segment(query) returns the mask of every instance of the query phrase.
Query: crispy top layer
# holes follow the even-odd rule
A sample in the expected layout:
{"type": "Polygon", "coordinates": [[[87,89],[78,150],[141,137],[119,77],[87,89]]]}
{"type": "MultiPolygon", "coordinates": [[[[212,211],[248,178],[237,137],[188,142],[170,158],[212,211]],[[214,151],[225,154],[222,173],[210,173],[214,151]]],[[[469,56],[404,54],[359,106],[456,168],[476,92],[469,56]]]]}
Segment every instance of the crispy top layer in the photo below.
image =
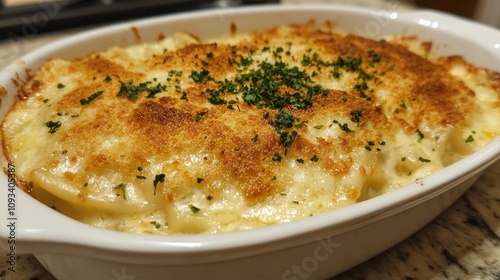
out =
{"type": "Polygon", "coordinates": [[[274,179],[281,169],[284,161],[295,161],[299,164],[317,165],[333,176],[344,176],[353,166],[352,151],[357,148],[375,146],[382,149],[384,142],[394,140],[389,131],[402,131],[412,135],[424,125],[434,127],[453,127],[463,122],[474,107],[474,94],[465,84],[448,73],[447,65],[454,62],[443,59],[440,66],[410,51],[402,45],[295,25],[266,30],[245,38],[236,44],[198,42],[140,59],[128,59],[123,51],[110,51],[64,62],[50,62],[21,90],[16,107],[28,106],[27,99],[45,100],[44,93],[51,90],[65,93],[50,98],[42,108],[51,113],[43,122],[55,142],[54,151],[44,165],[49,170],[64,170],[65,178],[82,185],[89,180],[88,174],[117,170],[126,175],[122,180],[136,181],[137,167],[154,169],[158,174],[164,173],[163,164],[185,166],[194,162],[202,162],[194,172],[184,168],[179,169],[178,179],[171,182],[172,186],[198,181],[197,187],[212,193],[223,191],[227,186],[237,186],[247,200],[262,200],[271,194],[286,190],[286,183],[274,179]],[[60,73],[65,73],[68,78],[61,78],[60,73]],[[215,184],[210,181],[225,182],[215,184]]]}

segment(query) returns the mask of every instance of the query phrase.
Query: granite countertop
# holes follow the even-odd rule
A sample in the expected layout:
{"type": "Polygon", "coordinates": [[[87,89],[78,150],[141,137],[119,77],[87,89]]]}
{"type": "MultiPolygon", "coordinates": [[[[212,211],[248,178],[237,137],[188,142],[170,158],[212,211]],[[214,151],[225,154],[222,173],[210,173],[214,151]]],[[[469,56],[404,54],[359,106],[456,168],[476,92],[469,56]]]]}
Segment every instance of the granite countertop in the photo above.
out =
{"type": "MultiPolygon", "coordinates": [[[[500,160],[485,171],[478,181],[457,201],[437,218],[412,236],[377,256],[331,279],[436,279],[500,279],[500,160]]],[[[72,30],[36,36],[28,40],[8,41],[0,42],[0,69],[24,53],[50,42],[80,30],[72,30]]],[[[11,280],[17,279],[26,280],[32,279],[45,280],[54,279],[32,255],[19,255],[17,262],[17,271],[13,273],[7,271],[4,259],[7,251],[0,249],[0,279],[11,280]]],[[[331,0],[323,2],[336,2],[361,4],[365,5],[369,3],[382,9],[387,3],[380,0],[363,1],[359,0],[331,0]]],[[[302,2],[305,0],[287,0],[286,2],[302,2]]],[[[402,9],[411,9],[411,6],[401,6],[402,9]]]]}

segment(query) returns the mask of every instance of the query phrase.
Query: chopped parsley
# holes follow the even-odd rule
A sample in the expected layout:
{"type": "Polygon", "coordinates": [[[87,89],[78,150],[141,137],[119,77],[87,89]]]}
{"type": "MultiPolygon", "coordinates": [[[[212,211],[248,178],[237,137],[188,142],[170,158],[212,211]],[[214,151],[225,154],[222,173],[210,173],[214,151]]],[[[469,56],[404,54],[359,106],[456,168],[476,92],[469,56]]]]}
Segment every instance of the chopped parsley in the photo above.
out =
{"type": "Polygon", "coordinates": [[[282,156],[276,153],[276,154],[273,155],[272,160],[274,161],[281,162],[282,158],[282,156]]]}
{"type": "Polygon", "coordinates": [[[421,142],[424,137],[424,135],[418,128],[416,131],[416,135],[417,134],[419,138],[418,138],[417,142],[421,142]]]}
{"type": "Polygon", "coordinates": [[[181,95],[180,100],[188,101],[187,94],[187,92],[182,92],[182,97],[181,95]]]}
{"type": "Polygon", "coordinates": [[[421,157],[419,157],[418,160],[422,162],[431,162],[431,160],[421,157]]]}
{"type": "Polygon", "coordinates": [[[156,190],[158,183],[163,183],[165,178],[165,174],[159,174],[155,175],[155,178],[153,183],[154,187],[154,195],[156,195],[156,190]]]}
{"type": "Polygon", "coordinates": [[[471,135],[469,135],[465,141],[467,143],[475,141],[474,140],[473,136],[471,135]]]}
{"type": "Polygon", "coordinates": [[[64,84],[60,83],[58,83],[57,88],[60,89],[64,88],[66,86],[64,84]]]}
{"type": "Polygon", "coordinates": [[[343,124],[338,123],[338,125],[341,129],[347,133],[350,133],[354,131],[349,128],[347,123],[343,124]]]}
{"type": "Polygon", "coordinates": [[[200,121],[203,117],[204,115],[208,113],[208,111],[204,111],[199,113],[198,113],[195,118],[195,121],[200,121]]]}
{"type": "Polygon", "coordinates": [[[275,118],[275,121],[270,123],[275,129],[276,131],[280,131],[281,129],[288,128],[292,128],[293,124],[296,119],[293,114],[289,111],[279,110],[279,111],[275,118]]]}
{"type": "Polygon", "coordinates": [[[306,121],[300,121],[302,122],[295,123],[294,126],[295,128],[299,128],[305,125],[306,123],[306,121]]]}
{"type": "Polygon", "coordinates": [[[147,93],[147,98],[154,98],[156,94],[166,90],[168,86],[159,83],[155,86],[151,86],[152,82],[150,81],[145,82],[134,85],[132,81],[125,83],[121,81],[120,82],[121,85],[117,96],[125,96],[132,100],[136,100],[139,98],[139,94],[144,92],[147,93]]]}
{"type": "Polygon", "coordinates": [[[310,57],[306,55],[304,55],[301,62],[303,66],[309,66],[307,65],[311,64],[312,60],[311,57],[310,57]]]}
{"type": "Polygon", "coordinates": [[[292,106],[298,109],[306,109],[312,105],[312,96],[325,91],[320,85],[310,86],[311,79],[307,72],[300,70],[297,66],[289,67],[285,63],[278,61],[273,64],[265,61],[258,64],[259,68],[250,70],[249,73],[244,73],[234,78],[239,90],[242,94],[244,101],[259,108],[268,107],[274,109],[282,109],[288,106],[292,106]],[[282,87],[290,88],[291,92],[280,93],[282,87]]]}
{"type": "Polygon", "coordinates": [[[194,81],[198,83],[204,83],[208,81],[209,80],[213,80],[213,78],[209,75],[209,71],[205,69],[203,69],[199,72],[192,70],[192,71],[189,77],[194,81]]]}
{"type": "Polygon", "coordinates": [[[181,74],[184,72],[172,69],[168,72],[169,76],[173,77],[171,76],[175,76],[179,77],[183,75],[181,74]]]}
{"type": "Polygon", "coordinates": [[[126,185],[127,184],[121,183],[119,184],[112,189],[119,190],[121,190],[123,195],[124,200],[126,200],[126,185]]]}
{"type": "Polygon", "coordinates": [[[246,57],[240,56],[240,61],[238,65],[238,66],[242,67],[246,67],[251,65],[253,63],[253,59],[250,57],[246,57]]]}
{"type": "Polygon", "coordinates": [[[61,122],[59,121],[54,121],[56,122],[49,120],[51,121],[46,122],[45,126],[49,128],[49,131],[47,131],[51,134],[54,134],[61,126],[61,122]]]}
{"type": "Polygon", "coordinates": [[[311,161],[316,162],[320,159],[319,158],[317,155],[312,155],[314,156],[310,158],[311,161]]]}
{"type": "Polygon", "coordinates": [[[352,116],[351,121],[352,121],[358,124],[359,127],[360,119],[362,116],[362,111],[360,110],[354,110],[350,112],[351,116],[352,116]]]}
{"type": "Polygon", "coordinates": [[[92,94],[86,99],[80,99],[80,104],[83,105],[87,105],[91,103],[92,101],[103,93],[102,89],[101,91],[98,91],[92,94]]]}
{"type": "Polygon", "coordinates": [[[156,229],[160,229],[161,225],[159,222],[155,221],[151,221],[150,224],[154,226],[156,229]]]}
{"type": "Polygon", "coordinates": [[[285,147],[289,147],[294,141],[298,133],[294,130],[290,131],[283,130],[288,129],[294,127],[294,122],[298,119],[289,111],[279,110],[278,114],[276,115],[275,120],[268,123],[275,128],[276,132],[280,135],[280,139],[279,143],[285,147]]]}
{"type": "Polygon", "coordinates": [[[380,55],[373,50],[370,50],[368,53],[369,57],[371,57],[372,58],[371,63],[376,63],[380,62],[382,58],[381,55],[380,55]]]}
{"type": "Polygon", "coordinates": [[[198,213],[201,209],[191,204],[192,205],[189,205],[190,210],[194,213],[198,213]]]}
{"type": "Polygon", "coordinates": [[[289,147],[294,141],[298,133],[296,131],[286,132],[288,131],[284,131],[280,133],[280,138],[279,143],[281,144],[285,147],[289,147]]]}
{"type": "Polygon", "coordinates": [[[212,89],[207,89],[207,91],[210,95],[207,100],[212,104],[214,105],[227,104],[227,101],[224,99],[220,97],[220,91],[210,90],[212,89]]]}

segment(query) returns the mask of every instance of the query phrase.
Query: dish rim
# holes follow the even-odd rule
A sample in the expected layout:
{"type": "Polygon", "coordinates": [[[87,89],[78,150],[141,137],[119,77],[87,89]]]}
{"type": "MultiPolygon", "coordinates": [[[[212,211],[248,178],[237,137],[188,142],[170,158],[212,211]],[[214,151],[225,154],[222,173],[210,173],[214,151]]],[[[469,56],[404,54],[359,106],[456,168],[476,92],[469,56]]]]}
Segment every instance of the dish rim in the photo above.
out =
{"type": "MultiPolygon", "coordinates": [[[[240,248],[268,244],[278,241],[284,241],[314,232],[325,235],[322,231],[335,227],[339,233],[359,228],[368,222],[373,222],[417,205],[452,188],[451,183],[472,175],[485,168],[500,158],[500,135],[486,146],[461,160],[422,179],[386,194],[352,205],[296,221],[236,232],[174,236],[175,235],[146,235],[105,230],[76,221],[53,210],[21,191],[16,192],[21,202],[30,201],[34,204],[21,206],[40,210],[36,215],[52,213],[56,222],[66,224],[69,230],[63,233],[47,226],[42,226],[39,221],[30,221],[39,225],[20,228],[18,240],[27,243],[76,245],[110,251],[156,254],[186,254],[233,250],[240,248]],[[83,231],[87,232],[77,240],[70,239],[72,235],[83,231]],[[123,242],[127,243],[127,248],[123,248],[123,242]]],[[[158,24],[157,20],[175,21],[181,19],[187,20],[199,17],[214,16],[214,10],[203,10],[149,18],[111,25],[73,35],[35,50],[23,56],[5,68],[0,73],[0,85],[4,84],[24,67],[18,61],[24,61],[27,66],[38,63],[47,58],[46,54],[58,49],[64,49],[85,39],[98,35],[102,36],[128,29],[132,26],[145,26],[158,24]]],[[[276,11],[280,12],[325,9],[334,13],[355,13],[372,15],[375,11],[386,16],[393,16],[382,10],[342,5],[324,4],[282,5],[267,5],[252,7],[232,8],[226,13],[248,13],[276,11]]],[[[500,38],[500,32],[496,29],[445,14],[424,10],[417,10],[398,13],[396,21],[403,17],[403,22],[418,24],[418,20],[424,18],[437,22],[445,22],[441,31],[450,32],[460,27],[453,27],[454,23],[495,34],[500,38]]],[[[0,233],[1,242],[6,239],[7,233],[3,227],[0,233]]],[[[7,177],[2,172],[0,180],[6,183],[7,177]]],[[[497,47],[496,55],[500,62],[500,51],[497,47]]],[[[0,192],[1,197],[7,192],[3,188],[0,192]]],[[[312,241],[307,238],[303,242],[312,241]]]]}

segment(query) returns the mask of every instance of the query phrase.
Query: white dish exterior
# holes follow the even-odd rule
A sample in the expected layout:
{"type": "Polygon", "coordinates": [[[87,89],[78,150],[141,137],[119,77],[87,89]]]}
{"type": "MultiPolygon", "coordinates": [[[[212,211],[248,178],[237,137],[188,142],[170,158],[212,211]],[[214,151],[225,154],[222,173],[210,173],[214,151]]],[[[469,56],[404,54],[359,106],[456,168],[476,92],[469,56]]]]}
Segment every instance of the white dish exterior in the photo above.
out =
{"type": "MultiPolygon", "coordinates": [[[[500,136],[493,142],[463,160],[417,182],[385,195],[348,207],[294,222],[246,231],[211,235],[155,236],[130,234],[103,230],[70,219],[42,204],[20,190],[16,190],[16,253],[32,253],[58,279],[235,279],[324,279],[339,273],[377,254],[401,241],[428,223],[464,193],[488,166],[500,158],[500,136]]],[[[167,36],[180,31],[186,31],[203,38],[211,38],[229,34],[230,24],[234,21],[238,32],[247,32],[286,23],[304,23],[313,17],[319,23],[328,20],[344,30],[377,38],[388,35],[416,35],[422,39],[434,41],[433,53],[440,55],[460,54],[474,64],[500,72],[500,31],[458,18],[431,11],[398,12],[396,7],[390,7],[385,11],[346,6],[326,5],[277,5],[221,10],[212,10],[159,17],[117,25],[80,34],[44,47],[23,57],[0,72],[0,83],[8,92],[2,98],[1,117],[13,103],[18,88],[28,75],[26,69],[34,71],[48,58],[58,57],[71,58],[118,45],[124,46],[136,43],[138,38],[131,28],[136,27],[142,41],[155,41],[160,33],[167,36]]],[[[0,200],[7,201],[7,175],[1,173],[0,200]]],[[[0,228],[0,245],[8,247],[9,229],[4,226],[0,228]]],[[[5,206],[0,215],[2,221],[8,220],[5,206]]]]}

